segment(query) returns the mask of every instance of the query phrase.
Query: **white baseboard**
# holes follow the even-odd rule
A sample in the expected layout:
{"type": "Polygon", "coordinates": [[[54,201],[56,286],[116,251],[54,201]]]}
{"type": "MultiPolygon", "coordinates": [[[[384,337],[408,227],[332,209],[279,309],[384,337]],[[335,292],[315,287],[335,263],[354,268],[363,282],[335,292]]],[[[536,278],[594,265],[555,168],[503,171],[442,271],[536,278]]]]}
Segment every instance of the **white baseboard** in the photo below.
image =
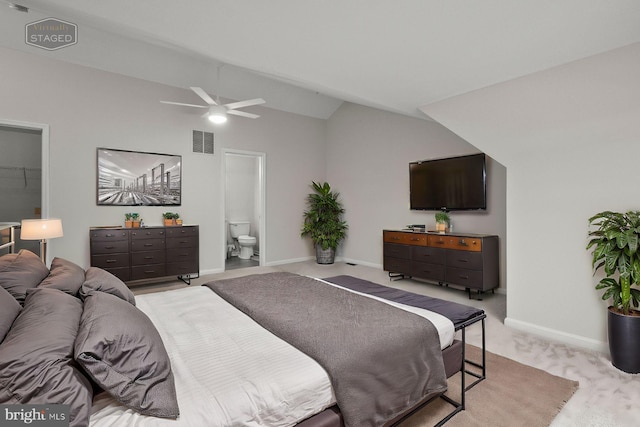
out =
{"type": "Polygon", "coordinates": [[[282,260],[274,261],[266,263],[265,262],[265,266],[274,266],[293,263],[302,262],[310,260],[315,259],[315,256],[310,256],[306,257],[303,257],[294,259],[282,260]]]}
{"type": "Polygon", "coordinates": [[[336,261],[339,262],[349,263],[353,264],[365,266],[378,269],[382,269],[384,267],[380,264],[372,263],[364,261],[347,258],[340,257],[339,259],[337,256],[336,261]]]}
{"type": "Polygon", "coordinates": [[[504,321],[505,326],[518,330],[540,336],[548,339],[595,351],[608,354],[609,350],[608,343],[560,331],[507,317],[504,321]]]}

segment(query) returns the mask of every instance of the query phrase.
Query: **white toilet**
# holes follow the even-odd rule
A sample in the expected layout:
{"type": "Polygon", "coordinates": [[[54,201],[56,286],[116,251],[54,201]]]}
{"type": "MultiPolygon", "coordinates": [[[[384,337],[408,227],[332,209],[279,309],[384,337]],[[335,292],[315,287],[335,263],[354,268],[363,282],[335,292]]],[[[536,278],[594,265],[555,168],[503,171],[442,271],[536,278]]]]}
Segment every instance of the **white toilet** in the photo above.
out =
{"type": "Polygon", "coordinates": [[[246,221],[229,221],[230,235],[238,242],[240,249],[239,259],[250,259],[254,253],[253,247],[255,246],[257,239],[249,235],[250,231],[250,222],[246,221]]]}

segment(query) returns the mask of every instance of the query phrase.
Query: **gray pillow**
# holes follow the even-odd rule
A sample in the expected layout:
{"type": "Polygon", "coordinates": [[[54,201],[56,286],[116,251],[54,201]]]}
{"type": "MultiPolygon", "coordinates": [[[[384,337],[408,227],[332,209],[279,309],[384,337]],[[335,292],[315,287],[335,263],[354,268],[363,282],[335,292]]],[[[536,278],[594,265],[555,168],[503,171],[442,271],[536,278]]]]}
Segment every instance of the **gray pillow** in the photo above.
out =
{"type": "Polygon", "coordinates": [[[61,258],[56,257],[52,261],[49,274],[38,286],[58,289],[71,295],[76,296],[85,279],[85,274],[84,269],[72,262],[61,258]]]}
{"type": "Polygon", "coordinates": [[[36,287],[49,273],[48,269],[38,256],[28,250],[22,249],[16,254],[8,254],[0,257],[0,285],[10,293],[21,304],[23,305],[27,289],[36,287]]]}
{"type": "Polygon", "coordinates": [[[5,289],[0,287],[0,344],[4,339],[4,338],[11,327],[15,319],[20,312],[21,306],[12,295],[8,293],[5,289]]]}
{"type": "Polygon", "coordinates": [[[111,294],[94,291],[85,296],[84,309],[77,338],[74,347],[76,360],[101,388],[105,390],[121,403],[145,415],[167,418],[177,418],[179,414],[174,381],[169,358],[159,333],[146,315],[134,306],[111,294]]]}
{"type": "Polygon", "coordinates": [[[81,300],[55,289],[38,288],[28,291],[24,307],[0,346],[0,404],[63,404],[70,405],[70,426],[88,426],[93,394],[92,385],[87,377],[77,368],[73,359],[73,348],[83,307],[81,300]]]}
{"type": "Polygon", "coordinates": [[[118,278],[105,270],[95,267],[90,267],[86,270],[85,279],[79,292],[83,299],[92,291],[100,291],[114,295],[126,301],[135,306],[135,299],[134,295],[128,287],[118,278]]]}

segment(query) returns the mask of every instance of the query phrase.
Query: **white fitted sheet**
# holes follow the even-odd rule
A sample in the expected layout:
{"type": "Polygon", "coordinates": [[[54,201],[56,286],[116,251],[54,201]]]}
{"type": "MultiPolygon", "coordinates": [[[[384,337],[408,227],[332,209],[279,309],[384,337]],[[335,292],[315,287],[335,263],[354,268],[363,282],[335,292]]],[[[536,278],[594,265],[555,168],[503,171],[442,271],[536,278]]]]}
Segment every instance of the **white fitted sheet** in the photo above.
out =
{"type": "MultiPolygon", "coordinates": [[[[181,416],[176,421],[141,415],[121,405],[106,393],[102,393],[94,398],[90,426],[95,427],[110,427],[223,426],[290,426],[333,405],[335,401],[329,378],[324,369],[312,359],[269,332],[207,288],[200,286],[136,296],[136,304],[154,323],[164,342],[172,364],[181,416]]],[[[435,325],[439,333],[442,348],[451,344],[454,335],[453,323],[437,313],[388,301],[380,300],[426,317],[435,325]]]]}

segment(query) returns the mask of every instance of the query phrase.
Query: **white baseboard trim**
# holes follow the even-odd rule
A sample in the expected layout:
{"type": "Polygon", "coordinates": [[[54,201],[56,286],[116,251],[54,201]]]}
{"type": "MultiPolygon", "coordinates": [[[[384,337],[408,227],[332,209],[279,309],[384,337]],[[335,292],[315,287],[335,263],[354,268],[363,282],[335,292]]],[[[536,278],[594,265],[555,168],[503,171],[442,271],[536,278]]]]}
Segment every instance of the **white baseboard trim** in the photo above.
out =
{"type": "Polygon", "coordinates": [[[364,261],[347,258],[336,258],[336,261],[339,262],[349,263],[378,269],[382,269],[384,265],[364,261]]]}
{"type": "Polygon", "coordinates": [[[218,269],[214,269],[200,270],[199,274],[201,275],[205,275],[221,273],[225,271],[225,269],[223,268],[216,268],[218,269]]]}
{"type": "Polygon", "coordinates": [[[582,348],[608,354],[609,350],[608,343],[568,333],[545,327],[507,317],[504,321],[505,326],[521,331],[544,337],[545,338],[582,348]]]}
{"type": "Polygon", "coordinates": [[[295,258],[297,259],[279,260],[266,263],[265,262],[265,266],[274,266],[293,263],[302,262],[310,260],[315,259],[315,256],[307,256],[309,257],[295,258]]]}

